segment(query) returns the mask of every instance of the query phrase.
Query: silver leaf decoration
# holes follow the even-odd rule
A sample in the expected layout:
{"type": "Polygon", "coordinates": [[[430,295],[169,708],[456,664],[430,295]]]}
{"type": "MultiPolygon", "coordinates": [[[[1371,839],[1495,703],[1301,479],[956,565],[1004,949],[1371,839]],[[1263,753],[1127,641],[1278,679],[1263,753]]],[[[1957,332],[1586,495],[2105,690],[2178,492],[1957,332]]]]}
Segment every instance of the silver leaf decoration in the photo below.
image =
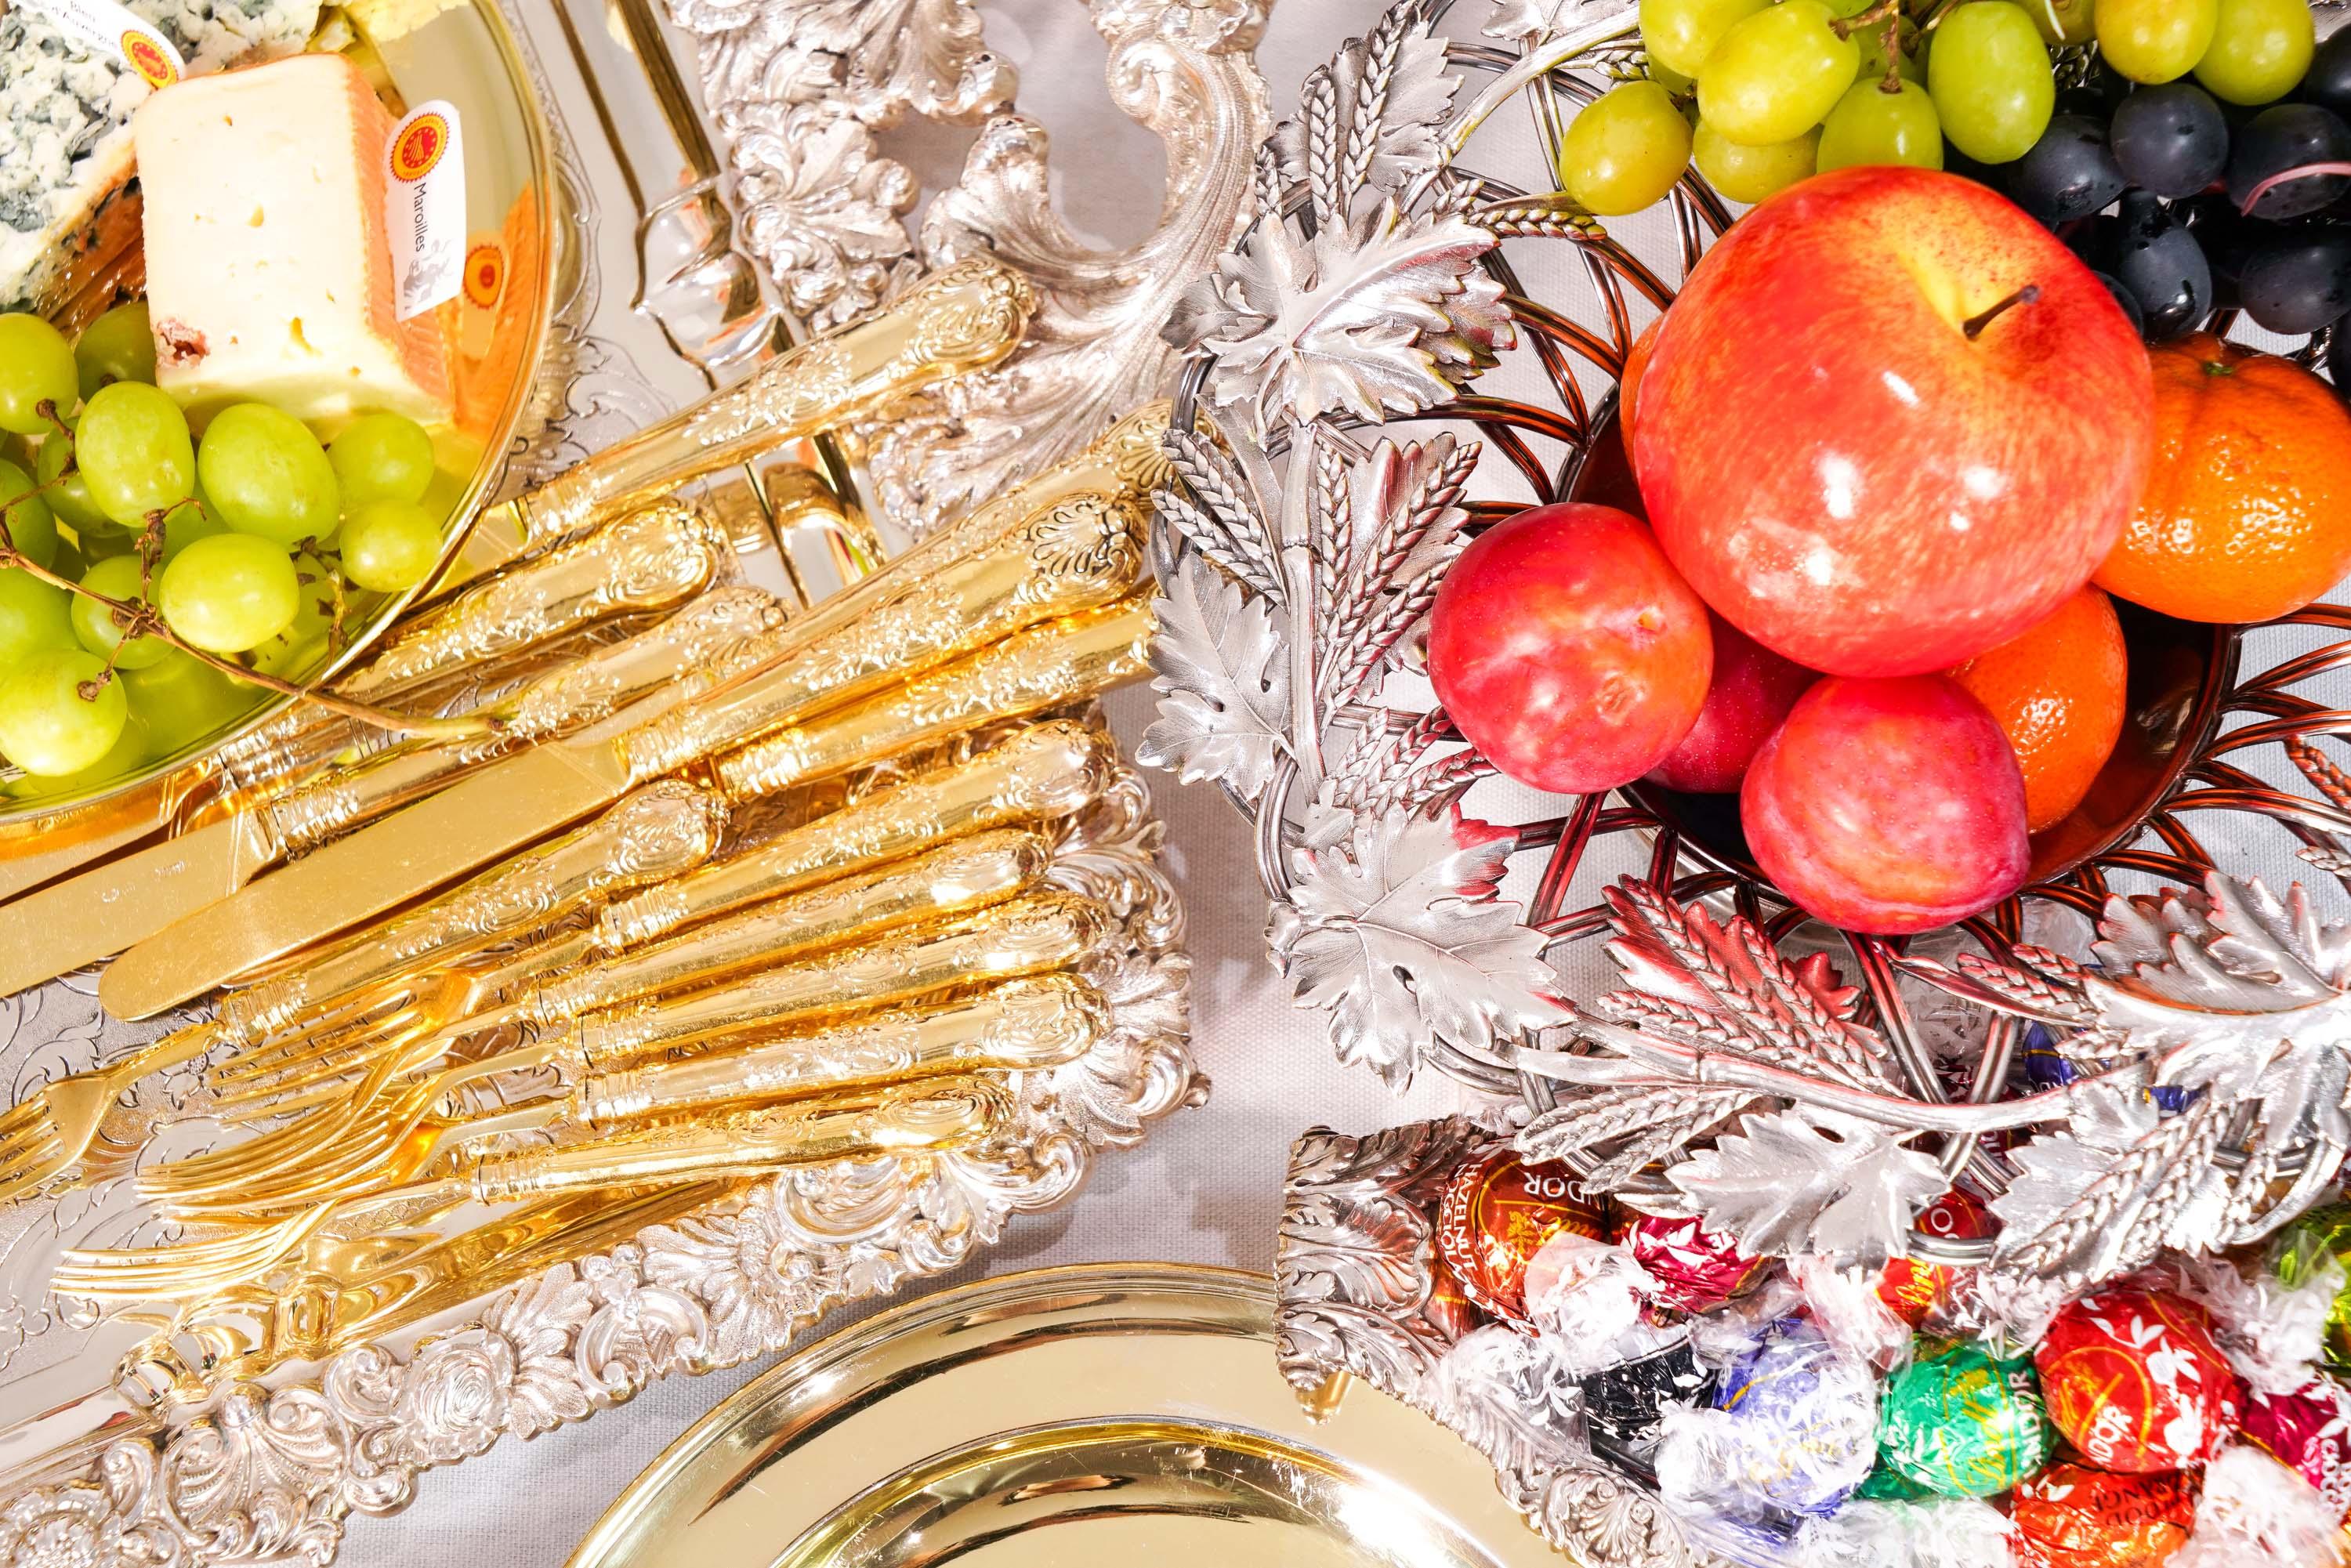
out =
{"type": "Polygon", "coordinates": [[[1903,1145],[1911,1134],[1813,1106],[1747,1118],[1740,1129],[1667,1170],[1666,1178],[1683,1195],[1680,1202],[1640,1200],[1640,1207],[1700,1218],[1708,1229],[1730,1233],[1750,1253],[1779,1256],[1809,1253],[1872,1268],[1906,1252],[1912,1216],[1946,1189],[1947,1182],[1935,1160],[1903,1145]]]}
{"type": "Polygon", "coordinates": [[[1170,342],[1205,349],[1217,358],[1207,388],[1214,407],[1235,412],[1259,443],[1280,423],[1341,413],[1371,422],[1426,411],[1487,366],[1514,340],[1500,286],[1475,265],[1497,242],[1490,233],[1451,213],[1402,215],[1390,201],[1302,240],[1283,225],[1265,223],[1186,294],[1165,331],[1170,342]]]}
{"type": "Polygon", "coordinates": [[[1244,598],[1240,589],[1196,554],[1163,578],[1152,656],[1159,716],[1144,735],[1135,754],[1145,765],[1174,769],[1185,782],[1209,779],[1253,802],[1263,793],[1278,758],[1286,753],[1290,695],[1289,665],[1280,653],[1285,622],[1267,597],[1244,598]]]}
{"type": "Polygon", "coordinates": [[[1279,126],[1268,144],[1285,183],[1305,183],[1319,222],[1400,192],[1442,158],[1441,136],[1460,78],[1447,72],[1444,41],[1433,37],[1416,5],[1393,5],[1368,37],[1348,39],[1328,67],[1317,68],[1302,84],[1301,113],[1279,126]]]}
{"type": "Polygon", "coordinates": [[[1498,896],[1497,885],[1517,837],[1509,830],[1466,819],[1454,808],[1441,817],[1358,818],[1347,840],[1324,850],[1291,850],[1296,884],[1290,903],[1274,905],[1268,935],[1278,964],[1294,983],[1298,1005],[1332,1009],[1332,1040],[1342,1061],[1369,1064],[1393,1085],[1405,1084],[1432,1039],[1473,1051],[1493,1051],[1505,1037],[1565,1021],[1569,1016],[1557,975],[1542,962],[1543,937],[1520,924],[1521,905],[1498,896]]]}
{"type": "Polygon", "coordinates": [[[1566,16],[1584,5],[1587,0],[1496,0],[1492,15],[1479,30],[1486,37],[1526,43],[1540,42],[1559,36],[1563,30],[1566,16]]]}

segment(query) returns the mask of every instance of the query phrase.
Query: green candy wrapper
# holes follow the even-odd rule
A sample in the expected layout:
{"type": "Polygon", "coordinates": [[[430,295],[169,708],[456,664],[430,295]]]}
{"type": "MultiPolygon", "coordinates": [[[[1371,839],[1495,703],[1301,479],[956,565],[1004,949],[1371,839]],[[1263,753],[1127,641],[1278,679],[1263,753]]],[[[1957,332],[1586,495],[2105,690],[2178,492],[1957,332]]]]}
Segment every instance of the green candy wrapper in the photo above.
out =
{"type": "Polygon", "coordinates": [[[2336,1372],[2351,1372],[2351,1203],[2335,1203],[2309,1210],[2281,1232],[2274,1266],[2283,1283],[2291,1289],[2299,1285],[2325,1262],[2331,1261],[2346,1270],[2346,1284],[2333,1300],[2326,1320],[2324,1359],[2336,1372]]]}
{"type": "Polygon", "coordinates": [[[1878,1437],[1881,1466],[1935,1494],[1956,1497],[1986,1497],[2007,1490],[2046,1463],[2055,1441],[2029,1357],[2000,1362],[1970,1343],[1921,1341],[1914,1362],[1888,1382],[1881,1397],[1878,1437]]]}

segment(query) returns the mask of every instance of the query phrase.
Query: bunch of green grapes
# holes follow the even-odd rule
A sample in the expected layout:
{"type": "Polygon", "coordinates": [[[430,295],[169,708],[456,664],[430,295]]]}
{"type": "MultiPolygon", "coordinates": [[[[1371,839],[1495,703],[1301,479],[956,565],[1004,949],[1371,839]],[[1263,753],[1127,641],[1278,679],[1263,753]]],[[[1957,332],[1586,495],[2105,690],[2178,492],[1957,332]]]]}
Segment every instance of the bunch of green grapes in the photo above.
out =
{"type": "Polygon", "coordinates": [[[424,579],[440,557],[444,507],[426,504],[438,473],[431,435],[413,421],[390,412],[361,414],[324,444],[302,421],[260,402],[239,402],[214,413],[198,441],[182,408],[154,384],[154,354],[143,302],[109,309],[71,343],[45,319],[23,313],[0,316],[0,517],[21,559],[88,591],[78,595],[19,564],[0,570],[0,752],[45,793],[113,778],[215,732],[266,695],[159,635],[285,681],[321,664],[347,621],[424,579]]]}

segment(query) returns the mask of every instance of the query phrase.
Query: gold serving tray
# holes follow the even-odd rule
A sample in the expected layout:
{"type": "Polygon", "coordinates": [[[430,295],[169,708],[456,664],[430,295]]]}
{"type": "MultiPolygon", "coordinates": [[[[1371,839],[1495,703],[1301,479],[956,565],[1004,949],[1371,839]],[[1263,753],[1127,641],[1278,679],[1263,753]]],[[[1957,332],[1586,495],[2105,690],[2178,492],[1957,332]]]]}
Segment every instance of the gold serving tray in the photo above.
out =
{"type": "Polygon", "coordinates": [[[1532,1568],[1562,1563],[1500,1499],[1485,1459],[1424,1415],[1372,1389],[1357,1389],[1320,1423],[1304,1413],[1274,1365],[1273,1282],[1262,1275],[1163,1262],[1049,1269],[983,1281],[873,1316],[793,1355],[731,1396],[670,1447],[612,1505],[569,1561],[571,1568],[903,1568],[952,1562],[963,1568],[1532,1568]]]}

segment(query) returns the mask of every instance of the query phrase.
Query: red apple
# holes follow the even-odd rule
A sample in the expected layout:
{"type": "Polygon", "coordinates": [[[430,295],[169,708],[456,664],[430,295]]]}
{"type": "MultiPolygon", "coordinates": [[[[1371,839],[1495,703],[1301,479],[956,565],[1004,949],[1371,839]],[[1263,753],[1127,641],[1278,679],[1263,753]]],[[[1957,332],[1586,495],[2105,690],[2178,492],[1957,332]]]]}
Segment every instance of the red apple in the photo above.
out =
{"type": "Polygon", "coordinates": [[[1710,619],[1714,662],[1712,680],[1698,720],[1680,743],[1646,778],[1668,789],[1689,793],[1737,792],[1754,755],[1819,675],[1768,650],[1718,616],[1710,619]]]}
{"type": "Polygon", "coordinates": [[[1938,927],[1987,908],[2022,887],[2030,866],[2022,773],[1999,723],[1980,703],[1948,676],[1921,675],[1886,679],[1827,678],[1811,687],[1754,758],[1741,790],[1741,821],[1754,861],[1785,895],[1809,913],[1844,929],[1893,936],[1938,927]]]}
{"type": "Polygon", "coordinates": [[[2049,233],[2002,197],[1962,177],[1900,165],[1844,168],[1802,183],[1759,204],[1718,244],[1675,303],[1642,377],[1631,455],[1650,521],[1666,552],[1709,604],[1760,642],[1803,665],[1838,674],[1884,676],[1942,669],[2010,639],[2064,602],[2105,559],[2140,496],[2152,449],[2152,381],[2145,349],[2105,287],[2049,233]]]}
{"type": "Polygon", "coordinates": [[[1706,607],[1676,572],[1641,521],[1610,507],[1564,503],[1531,508],[1494,526],[1468,548],[1447,574],[1432,607],[1427,664],[1437,695],[1463,735],[1505,775],[1539,789],[1586,794],[1621,785],[1641,776],[1671,751],[1696,721],[1706,697],[1713,662],[1706,607]]]}

